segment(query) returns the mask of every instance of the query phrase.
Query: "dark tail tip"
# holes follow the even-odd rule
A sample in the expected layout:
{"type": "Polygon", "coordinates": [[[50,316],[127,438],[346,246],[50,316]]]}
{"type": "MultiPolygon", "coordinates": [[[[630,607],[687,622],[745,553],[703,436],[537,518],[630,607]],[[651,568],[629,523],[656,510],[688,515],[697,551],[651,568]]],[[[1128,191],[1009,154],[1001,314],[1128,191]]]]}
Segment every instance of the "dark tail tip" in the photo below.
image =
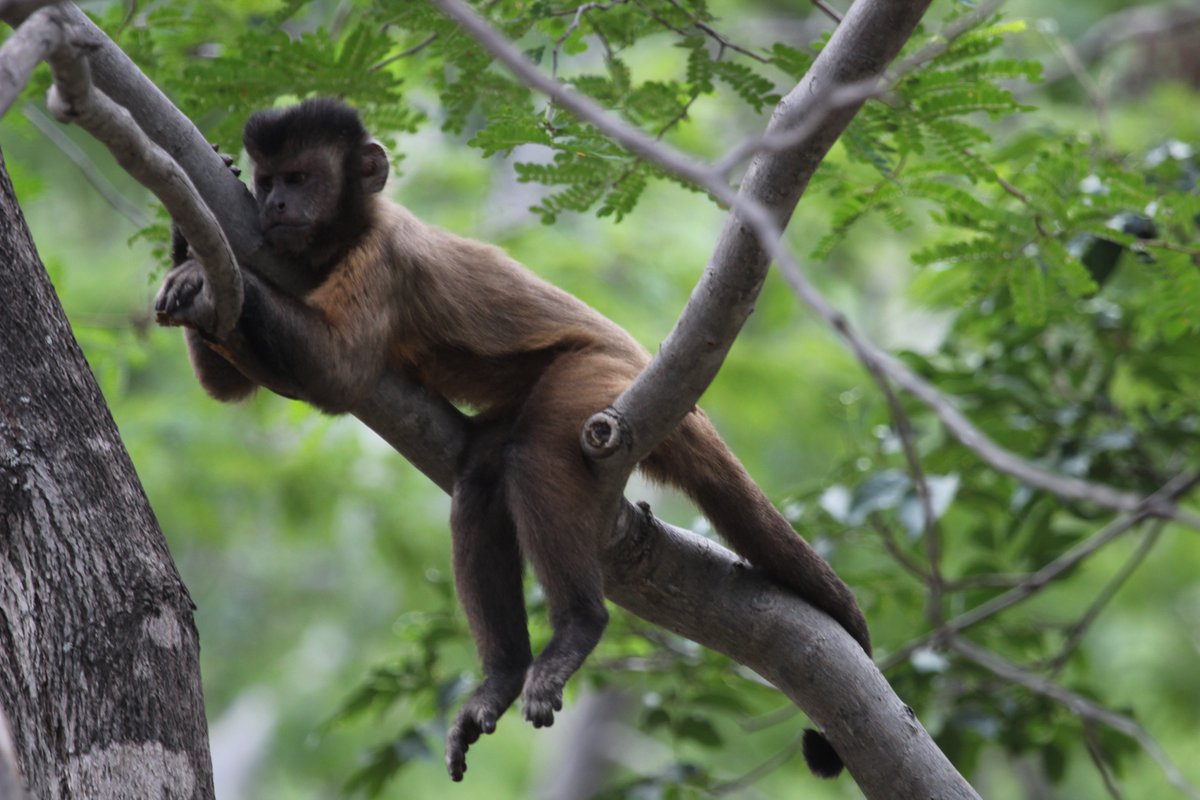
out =
{"type": "Polygon", "coordinates": [[[843,763],[840,757],[826,738],[816,730],[808,729],[803,733],[802,752],[810,771],[818,777],[830,779],[837,777],[843,769],[843,763]]]}

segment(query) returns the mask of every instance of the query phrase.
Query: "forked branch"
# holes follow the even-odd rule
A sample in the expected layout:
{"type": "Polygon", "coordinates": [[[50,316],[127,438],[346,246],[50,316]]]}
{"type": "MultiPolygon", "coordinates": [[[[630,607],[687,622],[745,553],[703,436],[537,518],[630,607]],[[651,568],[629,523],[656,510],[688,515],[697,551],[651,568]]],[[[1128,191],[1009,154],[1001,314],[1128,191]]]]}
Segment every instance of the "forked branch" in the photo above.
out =
{"type": "Polygon", "coordinates": [[[88,45],[62,7],[52,6],[36,10],[20,25],[0,53],[0,71],[9,73],[20,83],[6,84],[0,99],[0,115],[9,108],[40,59],[49,63],[54,81],[46,101],[51,112],[60,122],[77,124],[106,146],[126,171],[155,194],[175,219],[200,259],[212,288],[215,312],[214,329],[220,335],[232,329],[240,314],[242,295],[241,276],[225,233],[183,169],[144,133],[128,112],[93,85],[87,54],[88,45]]]}

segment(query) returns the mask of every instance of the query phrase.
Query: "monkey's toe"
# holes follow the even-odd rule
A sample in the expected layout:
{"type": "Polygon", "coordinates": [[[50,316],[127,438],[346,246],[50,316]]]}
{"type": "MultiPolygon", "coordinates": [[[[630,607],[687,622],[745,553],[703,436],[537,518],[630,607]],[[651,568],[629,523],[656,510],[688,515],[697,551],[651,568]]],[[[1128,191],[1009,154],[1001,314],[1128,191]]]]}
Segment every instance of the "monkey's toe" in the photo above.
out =
{"type": "Polygon", "coordinates": [[[456,782],[461,781],[467,768],[466,759],[466,754],[470,744],[478,740],[480,733],[479,729],[472,724],[464,725],[461,715],[448,734],[446,746],[446,765],[450,778],[456,782]]]}
{"type": "Polygon", "coordinates": [[[448,751],[446,757],[446,761],[448,773],[452,781],[457,782],[462,782],[467,767],[464,747],[464,750],[452,752],[448,751]]]}
{"type": "Polygon", "coordinates": [[[549,703],[535,701],[531,702],[528,701],[523,704],[524,715],[525,719],[531,723],[535,728],[549,727],[553,725],[554,719],[554,710],[549,703]]]}
{"type": "Polygon", "coordinates": [[[562,710],[562,688],[558,686],[544,685],[537,681],[529,681],[526,685],[523,695],[522,703],[524,717],[536,728],[551,727],[554,721],[554,713],[562,710]]]}

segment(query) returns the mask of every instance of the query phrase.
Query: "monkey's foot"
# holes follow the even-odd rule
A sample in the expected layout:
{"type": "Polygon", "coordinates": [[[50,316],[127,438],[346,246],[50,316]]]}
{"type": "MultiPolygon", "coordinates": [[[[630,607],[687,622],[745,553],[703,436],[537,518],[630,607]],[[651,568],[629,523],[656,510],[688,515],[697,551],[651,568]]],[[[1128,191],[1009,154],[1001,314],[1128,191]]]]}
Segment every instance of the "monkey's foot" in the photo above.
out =
{"type": "Polygon", "coordinates": [[[499,718],[519,695],[524,676],[523,671],[507,675],[489,676],[475,691],[463,706],[448,733],[446,747],[446,765],[452,781],[461,781],[466,770],[466,752],[482,735],[494,733],[499,718]]]}
{"type": "Polygon", "coordinates": [[[526,677],[522,699],[524,717],[536,728],[548,727],[552,725],[554,720],[554,712],[561,711],[564,681],[558,674],[559,670],[549,669],[535,662],[526,677]]]}

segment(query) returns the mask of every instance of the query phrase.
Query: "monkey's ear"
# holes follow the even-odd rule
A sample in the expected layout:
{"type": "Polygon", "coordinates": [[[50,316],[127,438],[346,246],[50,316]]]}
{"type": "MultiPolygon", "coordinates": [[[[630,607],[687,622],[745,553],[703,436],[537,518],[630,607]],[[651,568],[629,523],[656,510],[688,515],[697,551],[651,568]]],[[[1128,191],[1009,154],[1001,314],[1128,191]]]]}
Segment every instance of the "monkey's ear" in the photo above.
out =
{"type": "Polygon", "coordinates": [[[361,162],[362,188],[367,194],[380,192],[386,183],[389,171],[389,164],[385,151],[379,143],[372,141],[364,145],[361,154],[361,162]]]}

